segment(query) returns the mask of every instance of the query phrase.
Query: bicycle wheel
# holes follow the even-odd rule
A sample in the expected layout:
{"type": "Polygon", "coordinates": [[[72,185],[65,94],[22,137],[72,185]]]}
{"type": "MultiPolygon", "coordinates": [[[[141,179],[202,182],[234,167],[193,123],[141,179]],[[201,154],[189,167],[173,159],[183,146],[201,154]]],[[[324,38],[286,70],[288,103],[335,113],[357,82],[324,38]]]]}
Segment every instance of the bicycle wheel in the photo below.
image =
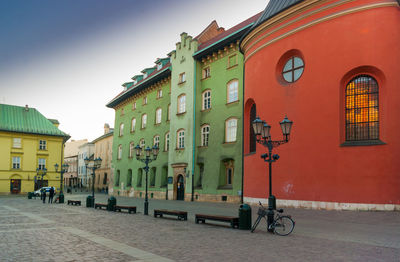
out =
{"type": "Polygon", "coordinates": [[[258,216],[257,220],[256,220],[251,229],[251,232],[252,234],[258,225],[262,217],[263,216],[258,216]]]}
{"type": "Polygon", "coordinates": [[[288,235],[293,231],[295,224],[295,223],[290,217],[286,216],[280,216],[274,223],[274,233],[278,234],[276,235],[284,236],[288,235]]]}

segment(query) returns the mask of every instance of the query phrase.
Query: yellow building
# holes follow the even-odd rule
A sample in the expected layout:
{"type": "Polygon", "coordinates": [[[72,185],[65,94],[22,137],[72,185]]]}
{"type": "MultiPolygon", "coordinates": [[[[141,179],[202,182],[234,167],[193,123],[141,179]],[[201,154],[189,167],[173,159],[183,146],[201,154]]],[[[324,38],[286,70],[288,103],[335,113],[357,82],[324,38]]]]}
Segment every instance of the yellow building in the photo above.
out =
{"type": "Polygon", "coordinates": [[[63,162],[63,151],[64,143],[69,139],[68,135],[58,129],[58,120],[48,119],[35,109],[27,106],[23,107],[3,104],[0,104],[0,194],[8,194],[13,193],[17,194],[31,192],[43,186],[54,186],[59,193],[60,187],[60,172],[56,173],[54,166],[57,163],[60,167],[63,162]]]}

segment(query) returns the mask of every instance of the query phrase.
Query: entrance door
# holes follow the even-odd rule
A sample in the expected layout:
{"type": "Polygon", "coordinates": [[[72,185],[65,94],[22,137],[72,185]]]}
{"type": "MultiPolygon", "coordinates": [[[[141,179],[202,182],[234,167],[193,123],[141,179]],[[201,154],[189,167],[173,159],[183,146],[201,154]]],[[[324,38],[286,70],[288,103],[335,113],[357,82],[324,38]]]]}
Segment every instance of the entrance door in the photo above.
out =
{"type": "Polygon", "coordinates": [[[177,200],[184,200],[184,179],[182,175],[179,175],[177,181],[177,200]]]}
{"type": "Polygon", "coordinates": [[[13,194],[19,194],[21,190],[21,180],[19,179],[11,179],[10,188],[10,192],[13,194]]]}

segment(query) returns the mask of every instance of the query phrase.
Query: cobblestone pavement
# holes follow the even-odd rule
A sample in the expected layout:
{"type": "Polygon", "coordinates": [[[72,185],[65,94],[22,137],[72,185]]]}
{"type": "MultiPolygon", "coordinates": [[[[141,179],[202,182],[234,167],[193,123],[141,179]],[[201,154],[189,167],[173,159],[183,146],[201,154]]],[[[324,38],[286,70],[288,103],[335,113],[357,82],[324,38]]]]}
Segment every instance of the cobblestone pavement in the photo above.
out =
{"type": "MultiPolygon", "coordinates": [[[[230,215],[238,215],[238,204],[150,200],[149,216],[143,216],[143,199],[117,197],[117,203],[123,205],[137,205],[138,214],[117,213],[85,207],[86,194],[67,194],[66,199],[82,200],[83,206],[69,206],[65,204],[44,204],[38,199],[29,200],[25,197],[0,196],[0,261],[223,261],[395,261],[400,262],[400,212],[371,212],[325,211],[298,209],[286,209],[285,213],[291,214],[296,222],[295,230],[291,235],[284,237],[277,236],[267,232],[265,222],[261,222],[254,234],[244,230],[231,229],[227,226],[211,224],[194,224],[194,213],[230,215]],[[153,208],[162,208],[188,211],[188,221],[179,221],[175,219],[153,218],[153,208]]],[[[96,202],[106,203],[108,196],[96,193],[96,202]]],[[[257,206],[252,208],[252,220],[256,219],[257,206]]]]}

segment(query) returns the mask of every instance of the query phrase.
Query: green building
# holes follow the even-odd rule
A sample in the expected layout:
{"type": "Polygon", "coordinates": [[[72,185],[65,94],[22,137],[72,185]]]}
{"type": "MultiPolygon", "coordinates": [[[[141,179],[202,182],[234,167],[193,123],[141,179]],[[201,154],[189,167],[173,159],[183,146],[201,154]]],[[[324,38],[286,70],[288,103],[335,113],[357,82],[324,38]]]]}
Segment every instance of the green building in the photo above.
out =
{"type": "Polygon", "coordinates": [[[113,146],[114,194],[144,197],[145,187],[145,175],[142,163],[135,159],[134,147],[138,144],[143,147],[157,145],[160,149],[157,160],[150,164],[149,178],[149,198],[183,200],[240,202],[242,194],[243,100],[243,57],[239,50],[238,43],[240,38],[259,16],[257,15],[228,30],[219,27],[214,20],[201,34],[194,38],[185,33],[181,34],[175,50],[169,53],[167,58],[156,60],[156,66],[144,69],[141,75],[134,76],[131,82],[123,83],[124,91],[106,105],[115,109],[115,128],[113,146]]]}

